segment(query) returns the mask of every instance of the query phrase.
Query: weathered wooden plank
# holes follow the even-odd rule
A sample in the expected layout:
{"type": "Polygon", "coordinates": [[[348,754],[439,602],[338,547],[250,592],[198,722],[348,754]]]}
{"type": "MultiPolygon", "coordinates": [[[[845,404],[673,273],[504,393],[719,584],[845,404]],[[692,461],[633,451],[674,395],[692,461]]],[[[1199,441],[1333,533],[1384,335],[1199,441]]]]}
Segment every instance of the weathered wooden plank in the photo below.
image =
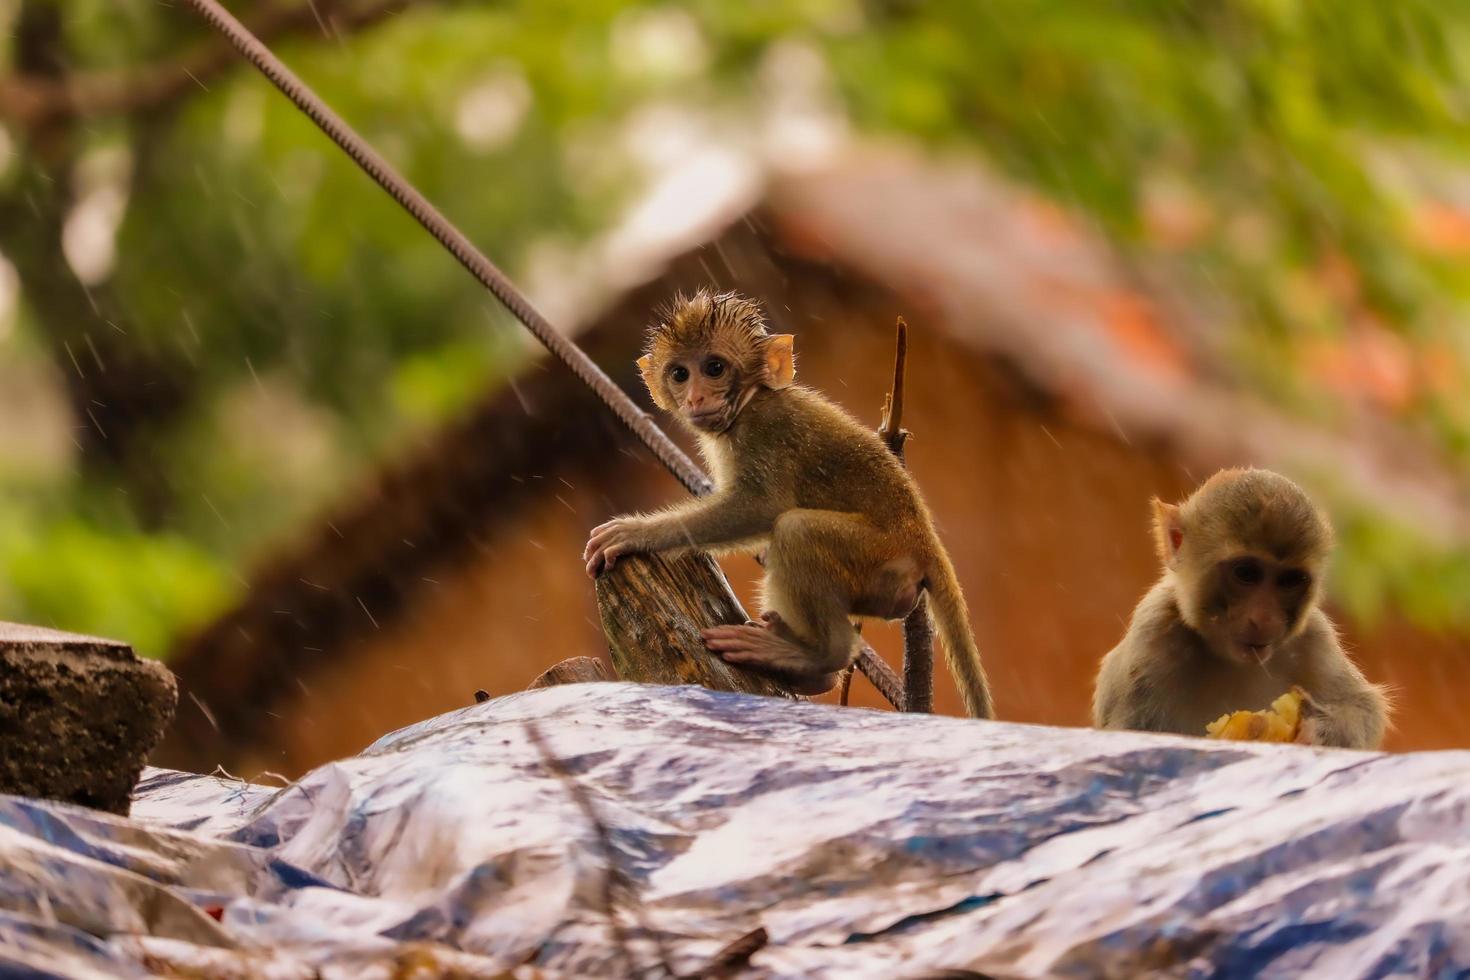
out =
{"type": "Polygon", "coordinates": [[[564,660],[547,669],[528,685],[528,690],[574,683],[611,681],[615,679],[602,660],[594,657],[579,656],[564,660]]]}
{"type": "Polygon", "coordinates": [[[621,556],[612,570],[602,573],[595,582],[599,611],[615,669],[623,680],[663,684],[696,684],[716,690],[735,691],[772,696],[792,696],[771,677],[728,665],[705,649],[700,630],[716,625],[745,623],[748,618],[720,569],[708,555],[698,554],[674,558],[657,555],[621,556]]]}
{"type": "MultiPolygon", "coordinates": [[[[600,614],[616,671],[621,679],[649,683],[675,684],[692,683],[715,689],[796,698],[774,678],[727,664],[706,650],[699,631],[712,625],[747,623],[748,617],[716,563],[708,555],[698,554],[673,559],[658,555],[637,555],[620,558],[612,571],[598,576],[596,590],[600,614]]],[[[855,664],[895,708],[903,703],[901,678],[865,643],[855,664]]]]}

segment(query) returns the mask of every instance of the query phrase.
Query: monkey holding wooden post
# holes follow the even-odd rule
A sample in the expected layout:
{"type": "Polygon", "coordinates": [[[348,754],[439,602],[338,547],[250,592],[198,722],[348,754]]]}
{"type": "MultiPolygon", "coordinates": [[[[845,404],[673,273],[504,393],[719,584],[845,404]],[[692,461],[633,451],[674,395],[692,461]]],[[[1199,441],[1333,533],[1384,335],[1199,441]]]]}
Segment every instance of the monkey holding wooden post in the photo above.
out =
{"type": "Polygon", "coordinates": [[[1328,521],[1296,484],[1278,474],[1258,469],[1233,469],[1216,473],[1180,506],[1154,501],[1156,545],[1165,571],[1139,604],[1122,641],[1102,659],[1092,710],[1097,727],[1203,735],[1208,724],[1237,709],[1261,709],[1295,686],[1306,695],[1296,742],[1361,749],[1379,748],[1386,729],[1389,703],[1382,689],[1368,682],[1343,651],[1334,626],[1319,607],[1322,576],[1333,538],[1328,521]]]}
{"type": "Polygon", "coordinates": [[[622,516],[593,529],[583,554],[594,577],[628,553],[695,550],[724,553],[765,548],[764,612],[759,622],[705,629],[704,644],[727,662],[774,674],[797,694],[817,694],[831,689],[859,651],[859,637],[849,617],[904,618],[927,588],[948,663],[970,716],[992,718],[992,700],[960,586],[914,481],[877,435],[818,393],[796,384],[792,336],[769,334],[759,306],[739,294],[702,292],[676,300],[653,328],[638,367],[654,401],[694,432],[717,485],[712,495],[652,513],[622,516]]]}

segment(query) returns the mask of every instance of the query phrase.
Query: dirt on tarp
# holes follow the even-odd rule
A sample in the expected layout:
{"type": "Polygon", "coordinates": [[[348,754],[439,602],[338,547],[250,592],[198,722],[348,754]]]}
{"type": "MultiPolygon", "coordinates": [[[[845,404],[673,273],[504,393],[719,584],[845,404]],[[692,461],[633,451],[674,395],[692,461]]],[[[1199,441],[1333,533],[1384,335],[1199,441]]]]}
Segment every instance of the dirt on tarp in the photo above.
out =
{"type": "Polygon", "coordinates": [[[1459,976],[1469,970],[1470,752],[1379,754],[1009,724],[830,707],[697,689],[597,683],[543,689],[485,702],[402,730],[279,791],[224,778],[148,770],[129,818],[0,796],[0,971],[86,976],[337,977],[450,976],[603,977],[703,975],[731,944],[748,943],[740,977],[912,978],[963,969],[1000,977],[1256,976],[1459,976]]]}
{"type": "Polygon", "coordinates": [[[0,792],[64,801],[122,814],[129,813],[130,795],[151,750],[158,744],[176,709],[177,691],[173,676],[162,664],[138,658],[127,644],[0,621],[0,792]]]}

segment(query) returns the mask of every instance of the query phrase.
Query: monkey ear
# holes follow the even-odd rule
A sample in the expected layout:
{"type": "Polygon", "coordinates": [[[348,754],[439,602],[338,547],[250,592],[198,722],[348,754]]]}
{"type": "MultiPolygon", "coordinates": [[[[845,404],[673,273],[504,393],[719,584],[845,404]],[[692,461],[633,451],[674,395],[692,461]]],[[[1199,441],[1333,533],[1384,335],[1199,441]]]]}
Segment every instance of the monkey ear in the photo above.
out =
{"type": "Polygon", "coordinates": [[[766,371],[765,386],[777,390],[790,386],[795,381],[794,342],[794,335],[773,335],[768,338],[765,347],[765,367],[766,371]]]}
{"type": "Polygon", "coordinates": [[[1161,562],[1167,566],[1173,565],[1184,540],[1184,531],[1180,518],[1180,508],[1176,505],[1166,503],[1156,497],[1152,501],[1156,547],[1161,562]]]}
{"type": "Polygon", "coordinates": [[[668,410],[672,410],[670,405],[663,399],[651,354],[645,354],[637,359],[637,363],[640,373],[652,399],[658,407],[668,410]]]}

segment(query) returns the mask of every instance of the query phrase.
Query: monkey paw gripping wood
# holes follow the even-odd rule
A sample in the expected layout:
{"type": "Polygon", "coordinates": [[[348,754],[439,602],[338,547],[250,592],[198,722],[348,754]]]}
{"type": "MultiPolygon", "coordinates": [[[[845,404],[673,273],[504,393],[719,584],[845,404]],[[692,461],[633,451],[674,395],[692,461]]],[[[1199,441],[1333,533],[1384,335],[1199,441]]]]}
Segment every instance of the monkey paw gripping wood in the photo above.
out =
{"type": "Polygon", "coordinates": [[[717,625],[745,623],[746,617],[722,572],[712,559],[702,553],[675,558],[648,554],[625,556],[596,579],[596,591],[602,623],[616,671],[623,680],[661,684],[697,684],[711,689],[774,696],[790,696],[770,677],[729,665],[707,651],[700,630],[717,625]]]}
{"type": "Polygon", "coordinates": [[[1276,699],[1267,710],[1259,711],[1237,711],[1223,716],[1207,726],[1207,737],[1216,739],[1289,743],[1298,740],[1303,721],[1310,719],[1313,708],[1310,699],[1301,687],[1293,687],[1290,691],[1276,699]]]}

